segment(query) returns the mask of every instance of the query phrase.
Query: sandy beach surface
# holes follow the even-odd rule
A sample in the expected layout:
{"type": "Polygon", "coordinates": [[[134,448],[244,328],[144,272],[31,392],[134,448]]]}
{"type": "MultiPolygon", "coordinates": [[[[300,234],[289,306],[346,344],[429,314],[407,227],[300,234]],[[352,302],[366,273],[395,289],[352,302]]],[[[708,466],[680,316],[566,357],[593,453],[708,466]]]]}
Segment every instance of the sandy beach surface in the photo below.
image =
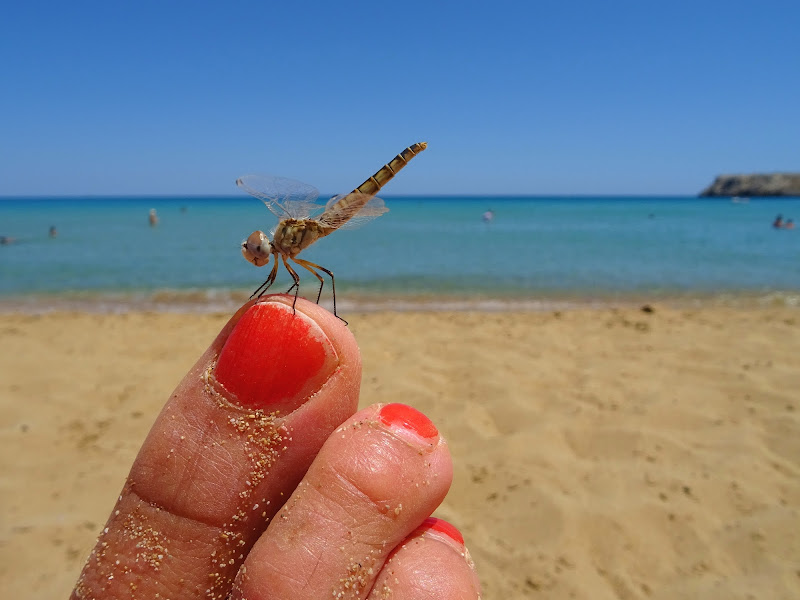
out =
{"type": "MultiPolygon", "coordinates": [[[[786,307],[719,307],[679,308],[654,305],[653,310],[600,308],[550,312],[381,312],[346,315],[363,352],[362,406],[377,402],[406,402],[427,413],[449,440],[456,464],[455,483],[437,514],[460,527],[481,575],[485,598],[688,599],[800,598],[800,310],[786,307]]],[[[0,314],[0,588],[8,598],[66,598],[114,502],[138,448],[164,401],[227,319],[228,315],[146,313],[104,314],[58,312],[44,315],[0,314]]]]}

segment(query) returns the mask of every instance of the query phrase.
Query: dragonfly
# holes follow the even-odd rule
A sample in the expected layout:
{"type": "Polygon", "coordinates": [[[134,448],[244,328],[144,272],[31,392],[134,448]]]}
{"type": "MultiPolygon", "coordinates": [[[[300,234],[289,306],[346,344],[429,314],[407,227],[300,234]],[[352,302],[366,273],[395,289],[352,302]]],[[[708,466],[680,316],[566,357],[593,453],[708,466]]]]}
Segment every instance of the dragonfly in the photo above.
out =
{"type": "Polygon", "coordinates": [[[252,233],[242,244],[241,251],[246,260],[258,267],[267,265],[274,254],[274,263],[266,281],[255,290],[250,298],[262,296],[275,282],[281,262],[294,281],[287,292],[295,291],[293,305],[294,310],[299,290],[300,278],[290,261],[312,273],[320,283],[316,302],[319,303],[324,283],[321,271],[331,278],[334,315],[344,321],[336,312],[335,278],[333,272],[322,266],[298,257],[300,252],[318,240],[338,230],[358,227],[389,211],[382,199],[375,196],[409,161],[427,148],[427,143],[421,141],[406,148],[349,194],[333,196],[324,206],[318,201],[319,193],[313,186],[287,178],[252,175],[244,176],[236,180],[236,186],[262,201],[279,222],[269,235],[259,230],[252,233]]]}

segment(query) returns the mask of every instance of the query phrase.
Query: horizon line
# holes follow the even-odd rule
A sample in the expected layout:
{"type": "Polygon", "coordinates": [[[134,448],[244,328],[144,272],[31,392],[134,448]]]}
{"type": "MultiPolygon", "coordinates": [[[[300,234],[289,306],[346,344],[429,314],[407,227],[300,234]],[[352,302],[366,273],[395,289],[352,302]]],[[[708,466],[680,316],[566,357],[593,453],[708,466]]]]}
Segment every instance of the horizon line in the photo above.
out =
{"type": "MultiPolygon", "coordinates": [[[[478,199],[491,198],[503,199],[522,198],[622,198],[628,197],[637,198],[696,198],[703,197],[698,193],[622,193],[605,192],[601,193],[506,193],[502,194],[480,193],[446,193],[378,194],[383,199],[424,198],[474,198],[478,199]]],[[[97,198],[118,199],[143,198],[205,199],[222,198],[232,198],[251,199],[252,196],[241,194],[202,194],[180,193],[112,193],[89,193],[85,194],[0,194],[0,200],[25,199],[93,199],[97,198]]],[[[338,194],[320,194],[319,199],[333,197],[338,194]]],[[[736,196],[715,196],[719,198],[727,198],[736,196]]]]}

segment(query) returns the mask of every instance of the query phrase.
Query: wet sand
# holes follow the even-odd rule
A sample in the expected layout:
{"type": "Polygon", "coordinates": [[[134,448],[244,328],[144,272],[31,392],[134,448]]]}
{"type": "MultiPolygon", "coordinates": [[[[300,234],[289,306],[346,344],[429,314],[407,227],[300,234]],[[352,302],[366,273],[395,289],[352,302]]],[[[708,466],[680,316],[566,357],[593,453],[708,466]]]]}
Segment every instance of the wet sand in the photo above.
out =
{"type": "MultiPolygon", "coordinates": [[[[651,314],[635,308],[578,309],[556,312],[380,312],[346,315],[363,352],[362,406],[376,402],[407,402],[429,414],[451,443],[457,476],[448,499],[437,514],[461,528],[484,582],[484,598],[798,598],[800,589],[800,310],[786,307],[732,307],[670,308],[657,305],[651,314]]],[[[167,396],[226,321],[228,316],[134,312],[120,315],[60,312],[42,315],[0,314],[0,462],[0,587],[8,598],[66,598],[110,510],[140,444],[167,396]]]]}

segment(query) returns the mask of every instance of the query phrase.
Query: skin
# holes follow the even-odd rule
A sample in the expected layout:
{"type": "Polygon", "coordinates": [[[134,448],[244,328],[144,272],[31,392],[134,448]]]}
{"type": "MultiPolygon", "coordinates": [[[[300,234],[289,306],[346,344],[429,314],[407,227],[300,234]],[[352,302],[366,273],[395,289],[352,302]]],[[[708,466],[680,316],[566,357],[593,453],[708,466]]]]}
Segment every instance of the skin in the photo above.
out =
{"type": "Polygon", "coordinates": [[[452,464],[446,442],[433,428],[413,429],[388,420],[381,404],[356,412],[362,364],[354,337],[341,321],[315,304],[298,298],[296,309],[302,319],[330,341],[319,371],[293,392],[297,397],[278,399],[268,410],[246,406],[214,376],[233,381],[237,360],[223,368],[220,355],[236,326],[254,303],[272,302],[278,312],[291,310],[292,296],[266,296],[241,308],[173,392],[144,443],[115,507],[76,585],[72,598],[225,598],[259,600],[284,598],[477,599],[480,587],[468,553],[456,536],[422,524],[443,500],[452,480],[452,464]]]}

